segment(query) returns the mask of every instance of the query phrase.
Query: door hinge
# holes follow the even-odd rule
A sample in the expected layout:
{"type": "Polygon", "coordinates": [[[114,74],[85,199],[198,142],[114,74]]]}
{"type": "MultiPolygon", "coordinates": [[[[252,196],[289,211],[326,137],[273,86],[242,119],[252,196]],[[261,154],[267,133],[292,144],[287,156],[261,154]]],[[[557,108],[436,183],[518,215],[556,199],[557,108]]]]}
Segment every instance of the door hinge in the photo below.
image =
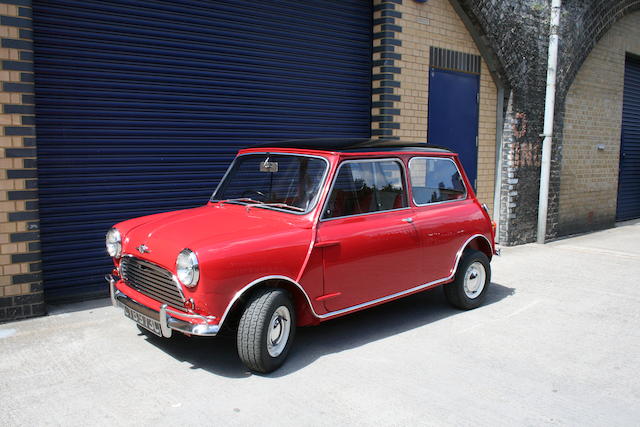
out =
{"type": "Polygon", "coordinates": [[[476,95],[476,100],[479,105],[479,92],[477,92],[476,95]]]}
{"type": "Polygon", "coordinates": [[[476,136],[476,147],[479,147],[479,138],[480,137],[476,136]]]}

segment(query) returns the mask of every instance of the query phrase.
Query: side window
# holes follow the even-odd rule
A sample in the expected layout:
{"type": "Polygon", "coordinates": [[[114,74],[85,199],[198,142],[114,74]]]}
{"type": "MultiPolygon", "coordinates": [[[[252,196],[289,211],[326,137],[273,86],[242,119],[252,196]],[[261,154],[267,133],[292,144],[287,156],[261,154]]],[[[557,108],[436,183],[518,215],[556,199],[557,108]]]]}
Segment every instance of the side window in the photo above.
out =
{"type": "Polygon", "coordinates": [[[462,199],[466,198],[466,190],[459,172],[454,162],[449,159],[431,158],[418,158],[411,159],[409,166],[412,189],[414,201],[418,205],[462,199]]]}
{"type": "Polygon", "coordinates": [[[402,167],[398,161],[388,160],[382,160],[373,162],[348,162],[341,165],[330,196],[324,212],[324,218],[332,218],[407,207],[406,193],[404,189],[402,167]]]}

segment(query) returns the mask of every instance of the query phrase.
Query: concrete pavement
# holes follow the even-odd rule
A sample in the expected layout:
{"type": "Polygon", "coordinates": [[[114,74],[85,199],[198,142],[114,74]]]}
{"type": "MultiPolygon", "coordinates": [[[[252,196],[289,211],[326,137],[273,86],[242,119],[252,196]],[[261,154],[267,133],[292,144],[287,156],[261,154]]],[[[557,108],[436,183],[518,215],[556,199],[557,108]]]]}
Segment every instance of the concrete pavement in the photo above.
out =
{"type": "Polygon", "coordinates": [[[294,348],[282,369],[264,377],[248,373],[237,359],[234,340],[227,338],[161,340],[140,335],[134,325],[106,301],[63,307],[61,312],[47,317],[0,325],[0,425],[163,425],[171,423],[217,425],[492,425],[638,425],[640,419],[640,223],[546,244],[507,248],[493,262],[493,283],[486,306],[464,313],[447,306],[440,288],[311,328],[299,328],[294,348]]]}

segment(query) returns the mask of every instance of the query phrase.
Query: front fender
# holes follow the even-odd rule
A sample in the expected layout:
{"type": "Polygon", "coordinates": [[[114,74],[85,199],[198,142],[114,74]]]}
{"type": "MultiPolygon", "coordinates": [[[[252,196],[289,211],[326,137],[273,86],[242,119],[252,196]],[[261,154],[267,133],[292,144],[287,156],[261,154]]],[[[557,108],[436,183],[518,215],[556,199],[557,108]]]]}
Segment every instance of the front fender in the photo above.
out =
{"type": "MultiPolygon", "coordinates": [[[[295,228],[275,235],[271,235],[267,238],[248,239],[205,248],[197,250],[201,271],[200,282],[194,289],[184,288],[185,299],[193,298],[198,312],[222,318],[238,298],[247,290],[266,278],[281,277],[295,284],[302,289],[302,285],[298,284],[296,280],[305,266],[312,236],[312,229],[295,228]]],[[[322,291],[321,276],[319,280],[307,280],[304,287],[318,288],[317,293],[322,291]]],[[[310,289],[304,289],[305,294],[310,289]]]]}

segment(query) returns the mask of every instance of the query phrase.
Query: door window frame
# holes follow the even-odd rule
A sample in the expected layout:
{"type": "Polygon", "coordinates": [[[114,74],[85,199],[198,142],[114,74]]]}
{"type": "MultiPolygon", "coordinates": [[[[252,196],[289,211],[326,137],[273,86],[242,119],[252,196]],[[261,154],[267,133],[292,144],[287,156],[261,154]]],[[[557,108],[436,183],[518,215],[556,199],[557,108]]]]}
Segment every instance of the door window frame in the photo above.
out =
{"type": "Polygon", "coordinates": [[[459,202],[467,200],[469,197],[469,192],[462,174],[456,162],[452,158],[448,157],[420,156],[414,156],[409,160],[408,164],[409,174],[408,178],[411,184],[411,199],[415,206],[421,207],[426,206],[430,206],[454,202],[459,202]],[[457,171],[465,191],[464,193],[464,197],[458,199],[439,201],[440,202],[417,203],[415,199],[413,188],[413,183],[410,176],[411,170],[411,164],[415,159],[440,160],[448,160],[453,164],[457,171]]]}
{"type": "MultiPolygon", "coordinates": [[[[361,159],[344,160],[339,164],[333,177],[332,182],[322,207],[320,222],[335,220],[359,216],[375,214],[385,212],[397,211],[411,209],[409,194],[407,170],[404,163],[400,158],[391,157],[389,158],[361,159]],[[390,161],[399,163],[402,175],[403,190],[407,206],[400,208],[374,211],[329,218],[324,217],[326,210],[331,198],[333,190],[342,168],[345,164],[356,163],[361,163],[386,162],[390,161]]],[[[375,179],[375,172],[374,174],[374,181],[375,179]]]]}

